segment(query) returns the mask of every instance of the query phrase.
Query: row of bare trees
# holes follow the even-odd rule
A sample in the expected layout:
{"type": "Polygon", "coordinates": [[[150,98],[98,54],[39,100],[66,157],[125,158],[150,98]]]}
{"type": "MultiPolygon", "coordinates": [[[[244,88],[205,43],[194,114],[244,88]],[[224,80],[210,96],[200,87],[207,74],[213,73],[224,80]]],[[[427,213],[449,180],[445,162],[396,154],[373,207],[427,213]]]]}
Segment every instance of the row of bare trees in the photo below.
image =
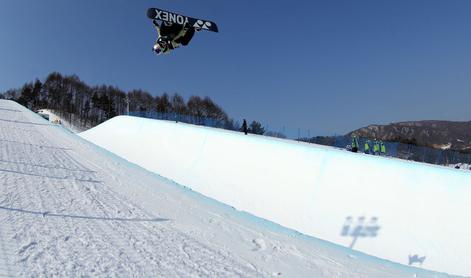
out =
{"type": "Polygon", "coordinates": [[[159,96],[154,96],[143,90],[133,90],[127,93],[116,87],[104,85],[98,86],[90,86],[75,75],[63,75],[57,72],[53,72],[43,81],[37,80],[27,83],[23,87],[6,91],[0,97],[15,100],[32,110],[45,109],[50,109],[76,126],[85,129],[96,125],[117,115],[126,115],[128,111],[137,112],[174,113],[180,115],[186,115],[201,118],[210,118],[224,123],[225,128],[239,129],[238,123],[229,118],[225,111],[208,97],[191,96],[187,101],[178,94],[169,95],[165,93],[159,96]]]}

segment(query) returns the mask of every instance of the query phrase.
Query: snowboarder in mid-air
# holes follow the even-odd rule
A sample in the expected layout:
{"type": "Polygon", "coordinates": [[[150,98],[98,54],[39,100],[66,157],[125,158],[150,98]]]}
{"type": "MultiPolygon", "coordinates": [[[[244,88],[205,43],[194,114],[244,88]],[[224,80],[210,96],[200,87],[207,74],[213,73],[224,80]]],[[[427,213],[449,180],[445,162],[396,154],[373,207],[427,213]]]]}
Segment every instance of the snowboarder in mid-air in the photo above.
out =
{"type": "Polygon", "coordinates": [[[181,45],[187,46],[197,31],[206,30],[216,32],[218,32],[218,26],[213,22],[184,16],[170,12],[155,8],[149,8],[146,15],[151,19],[156,30],[157,30],[158,38],[152,49],[157,54],[167,54],[181,45]]]}
{"type": "Polygon", "coordinates": [[[188,28],[184,26],[173,24],[166,22],[162,22],[159,24],[158,20],[153,20],[153,23],[156,29],[158,34],[158,38],[156,42],[153,47],[153,51],[157,54],[165,54],[179,47],[180,45],[187,46],[192,38],[195,32],[195,28],[188,28]]]}

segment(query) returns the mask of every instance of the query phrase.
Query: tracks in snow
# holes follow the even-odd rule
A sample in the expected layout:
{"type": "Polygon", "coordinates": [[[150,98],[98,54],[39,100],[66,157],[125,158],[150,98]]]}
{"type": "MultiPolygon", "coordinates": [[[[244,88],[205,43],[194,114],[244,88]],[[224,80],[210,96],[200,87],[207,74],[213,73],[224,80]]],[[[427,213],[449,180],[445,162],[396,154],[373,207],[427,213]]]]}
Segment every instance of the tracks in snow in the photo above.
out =
{"type": "Polygon", "coordinates": [[[85,145],[72,142],[70,137],[53,126],[42,123],[27,112],[19,112],[14,108],[2,107],[0,113],[0,137],[0,263],[0,276],[107,276],[111,274],[122,276],[163,276],[168,277],[195,276],[216,276],[220,277],[243,276],[261,276],[259,272],[248,266],[246,262],[224,251],[214,249],[175,228],[173,220],[160,216],[151,215],[131,202],[126,196],[119,195],[107,185],[111,182],[121,182],[111,179],[113,170],[108,164],[82,157],[80,150],[85,145]]]}

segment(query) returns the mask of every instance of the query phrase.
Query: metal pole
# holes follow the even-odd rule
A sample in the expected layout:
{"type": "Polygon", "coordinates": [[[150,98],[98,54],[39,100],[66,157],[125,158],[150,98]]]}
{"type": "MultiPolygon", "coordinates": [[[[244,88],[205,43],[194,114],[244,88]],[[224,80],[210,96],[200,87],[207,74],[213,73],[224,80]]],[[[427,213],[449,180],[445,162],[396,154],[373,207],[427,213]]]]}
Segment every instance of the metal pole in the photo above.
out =
{"type": "Polygon", "coordinates": [[[127,105],[127,114],[129,117],[129,104],[130,102],[128,97],[127,95],[125,101],[127,105]]]}

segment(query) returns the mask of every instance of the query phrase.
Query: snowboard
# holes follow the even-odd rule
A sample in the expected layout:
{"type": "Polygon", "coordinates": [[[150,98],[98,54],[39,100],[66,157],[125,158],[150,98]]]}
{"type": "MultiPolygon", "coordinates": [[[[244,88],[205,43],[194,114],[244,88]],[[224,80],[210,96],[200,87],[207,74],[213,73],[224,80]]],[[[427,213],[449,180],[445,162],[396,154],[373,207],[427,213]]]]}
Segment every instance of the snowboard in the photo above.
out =
{"type": "Polygon", "coordinates": [[[173,24],[176,24],[184,26],[187,25],[198,30],[205,30],[214,32],[218,32],[218,26],[214,22],[207,20],[199,19],[186,16],[171,12],[156,8],[149,8],[147,11],[147,17],[154,20],[160,20],[165,22],[169,22],[173,24]]]}

